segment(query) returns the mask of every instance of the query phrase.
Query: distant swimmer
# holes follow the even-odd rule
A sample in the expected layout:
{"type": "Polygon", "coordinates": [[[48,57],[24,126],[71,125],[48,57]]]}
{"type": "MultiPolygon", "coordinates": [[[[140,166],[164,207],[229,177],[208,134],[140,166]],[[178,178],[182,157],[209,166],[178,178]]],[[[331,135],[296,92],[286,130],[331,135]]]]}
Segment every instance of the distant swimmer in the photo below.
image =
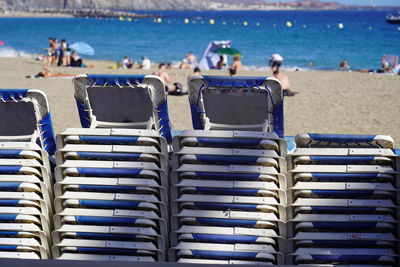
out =
{"type": "Polygon", "coordinates": [[[343,59],[340,64],[339,67],[340,70],[349,70],[350,68],[350,67],[346,59],[343,59]]]}
{"type": "Polygon", "coordinates": [[[283,58],[280,54],[274,53],[276,54],[272,54],[269,59],[269,65],[271,68],[271,70],[272,72],[277,71],[279,72],[280,70],[280,68],[283,62],[283,58]]]}

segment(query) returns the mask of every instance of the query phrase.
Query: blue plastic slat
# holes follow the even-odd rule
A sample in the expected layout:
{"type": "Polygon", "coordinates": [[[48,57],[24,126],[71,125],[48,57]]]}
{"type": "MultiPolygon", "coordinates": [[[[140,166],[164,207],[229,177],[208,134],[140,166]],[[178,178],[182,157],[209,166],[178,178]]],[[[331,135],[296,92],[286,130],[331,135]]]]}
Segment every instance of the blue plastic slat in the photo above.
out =
{"type": "Polygon", "coordinates": [[[110,168],[78,168],[78,172],[83,175],[93,176],[102,177],[131,177],[139,175],[142,170],[143,169],[120,169],[114,168],[116,169],[110,168]]]}
{"type": "Polygon", "coordinates": [[[377,210],[375,209],[377,208],[365,207],[327,207],[313,206],[311,207],[312,211],[320,213],[330,213],[349,214],[362,214],[371,213],[377,210]]]}
{"type": "Polygon", "coordinates": [[[15,221],[18,215],[19,214],[0,214],[0,221],[15,221]]]}
{"type": "Polygon", "coordinates": [[[324,261],[343,262],[374,262],[379,260],[380,256],[366,255],[318,255],[313,254],[309,255],[315,260],[320,261],[324,261]]]}
{"type": "Polygon", "coordinates": [[[133,254],[137,253],[137,249],[132,249],[128,248],[124,249],[112,248],[101,248],[83,247],[76,247],[76,250],[79,252],[89,253],[104,254],[121,254],[125,255],[129,254],[133,254]]]}
{"type": "Polygon", "coordinates": [[[312,222],[313,226],[318,229],[327,229],[325,230],[332,229],[338,229],[352,231],[358,230],[356,231],[365,230],[370,230],[374,229],[377,225],[377,223],[357,222],[312,222]]]}
{"type": "Polygon", "coordinates": [[[377,245],[377,241],[363,240],[311,240],[313,244],[319,246],[319,245],[326,246],[332,246],[342,248],[351,248],[355,246],[375,246],[377,245]]]}
{"type": "Polygon", "coordinates": [[[222,259],[228,259],[232,260],[237,259],[255,259],[257,256],[257,252],[248,252],[218,251],[197,250],[191,250],[192,254],[197,257],[201,258],[222,259]]]}
{"type": "Polygon", "coordinates": [[[257,162],[258,158],[259,157],[251,156],[247,157],[241,156],[225,156],[205,155],[196,155],[197,160],[198,160],[205,163],[220,164],[253,164],[257,162]]]}
{"type": "Polygon", "coordinates": [[[129,192],[136,191],[138,187],[134,186],[112,186],[94,185],[80,185],[79,187],[82,191],[101,192],[129,192]]]}
{"type": "Polygon", "coordinates": [[[19,157],[22,150],[17,150],[7,149],[5,150],[0,150],[0,158],[17,158],[19,157]]]}
{"type": "Polygon", "coordinates": [[[90,117],[90,115],[88,111],[89,109],[85,104],[85,103],[77,99],[76,98],[76,102],[80,119],[81,125],[84,128],[89,128],[91,124],[90,117]]]}
{"type": "Polygon", "coordinates": [[[0,97],[7,101],[10,100],[16,100],[27,97],[27,95],[29,90],[25,89],[1,89],[0,92],[0,97]]]}
{"type": "Polygon", "coordinates": [[[356,156],[352,157],[346,156],[312,156],[310,157],[313,163],[324,164],[364,164],[362,163],[368,164],[372,162],[373,162],[374,158],[373,156],[356,156]]]}
{"type": "Polygon", "coordinates": [[[43,137],[43,143],[44,147],[43,148],[47,151],[50,156],[54,155],[56,148],[55,137],[54,132],[51,115],[49,112],[47,115],[43,117],[41,121],[39,123],[43,137]]]}
{"type": "Polygon", "coordinates": [[[136,144],[140,138],[136,136],[79,136],[79,140],[87,142],[93,144],[136,144]]]}
{"type": "Polygon", "coordinates": [[[191,113],[193,129],[198,130],[203,130],[204,128],[203,121],[202,123],[201,115],[203,114],[201,110],[195,105],[194,104],[190,104],[191,113]]]}
{"type": "Polygon", "coordinates": [[[0,191],[14,191],[18,190],[21,184],[22,183],[16,182],[0,182],[0,191]]]}
{"type": "Polygon", "coordinates": [[[196,176],[199,177],[207,179],[227,180],[258,180],[260,176],[259,174],[252,174],[232,173],[223,173],[203,172],[196,172],[196,176]]]}
{"type": "Polygon", "coordinates": [[[159,120],[159,129],[160,135],[164,137],[167,141],[168,143],[172,143],[171,126],[169,118],[168,105],[167,100],[166,100],[157,107],[159,120]]]}
{"type": "Polygon", "coordinates": [[[77,232],[76,235],[79,238],[84,238],[93,239],[100,240],[98,239],[105,240],[132,240],[136,239],[137,236],[136,235],[128,234],[121,234],[101,233],[95,233],[81,232],[77,232]]]}
{"type": "Polygon", "coordinates": [[[145,77],[144,75],[104,75],[88,74],[87,76],[91,82],[92,84],[101,85],[107,85],[112,86],[114,85],[129,86],[129,83],[133,85],[139,83],[143,83],[143,81],[145,77]]]}
{"type": "Polygon", "coordinates": [[[93,208],[106,208],[104,209],[123,208],[128,209],[133,208],[137,208],[140,203],[141,202],[132,201],[128,201],[108,200],[79,200],[79,204],[84,207],[93,208]]]}
{"type": "Polygon", "coordinates": [[[10,166],[4,165],[6,166],[0,166],[0,174],[18,174],[18,173],[21,168],[21,166],[10,166]]]}
{"type": "Polygon", "coordinates": [[[0,206],[18,206],[19,204],[19,200],[11,199],[1,199],[0,202],[0,206]]]}
{"type": "Polygon", "coordinates": [[[104,225],[126,225],[135,224],[135,223],[137,219],[135,218],[131,218],[111,217],[102,217],[98,216],[94,217],[90,216],[75,216],[75,219],[77,223],[87,224],[104,225]]]}
{"type": "Polygon", "coordinates": [[[317,141],[333,142],[342,143],[364,142],[370,142],[374,140],[375,136],[376,135],[360,135],[340,134],[316,134],[310,133],[309,136],[313,139],[317,141]]]}
{"type": "Polygon", "coordinates": [[[213,226],[223,226],[236,227],[234,226],[241,227],[253,227],[257,224],[257,220],[243,220],[229,219],[201,218],[196,218],[196,220],[199,224],[213,226]]]}
{"type": "Polygon", "coordinates": [[[0,231],[0,236],[18,236],[19,234],[19,232],[17,231],[0,231]]]}
{"type": "Polygon", "coordinates": [[[210,85],[208,86],[216,86],[220,87],[221,85],[223,86],[227,86],[231,87],[233,86],[242,87],[240,86],[251,87],[257,86],[259,87],[263,85],[266,80],[266,77],[238,77],[216,76],[211,76],[205,75],[207,76],[203,76],[204,80],[210,85]]]}
{"type": "Polygon", "coordinates": [[[16,251],[18,250],[18,246],[8,245],[0,245],[0,251],[16,251]]]}
{"type": "Polygon", "coordinates": [[[138,159],[142,155],[139,153],[105,153],[87,152],[77,152],[77,154],[81,159],[94,160],[130,160],[134,161],[138,159]]]}
{"type": "Polygon", "coordinates": [[[258,205],[246,204],[242,204],[222,203],[209,203],[201,202],[197,202],[193,204],[195,205],[194,206],[200,209],[204,209],[221,210],[244,210],[253,211],[258,210],[258,205]]]}
{"type": "Polygon", "coordinates": [[[255,196],[258,194],[259,190],[257,189],[245,189],[217,188],[195,187],[197,188],[194,189],[200,193],[208,194],[212,194],[219,195],[217,194],[224,195],[229,195],[248,196],[255,196]]]}
{"type": "Polygon", "coordinates": [[[192,234],[193,238],[197,241],[201,242],[216,243],[255,243],[259,237],[257,236],[252,236],[232,235],[225,235],[205,234],[192,234]]]}
{"type": "Polygon", "coordinates": [[[342,190],[344,191],[338,190],[312,190],[312,193],[323,197],[341,198],[348,197],[358,197],[362,196],[367,197],[372,196],[374,193],[374,191],[362,190],[342,190]]]}
{"type": "Polygon", "coordinates": [[[235,138],[213,138],[201,137],[196,140],[201,144],[208,146],[217,147],[230,147],[251,146],[257,146],[261,143],[262,139],[255,139],[235,138]]]}

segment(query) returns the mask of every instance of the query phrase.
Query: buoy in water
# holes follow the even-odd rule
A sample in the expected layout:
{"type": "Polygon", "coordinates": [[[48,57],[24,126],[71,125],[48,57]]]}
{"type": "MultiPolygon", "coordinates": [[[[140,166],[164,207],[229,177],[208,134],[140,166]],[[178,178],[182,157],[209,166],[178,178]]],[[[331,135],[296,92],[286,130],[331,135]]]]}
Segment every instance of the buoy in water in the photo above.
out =
{"type": "Polygon", "coordinates": [[[222,25],[226,25],[227,24],[224,20],[224,22],[222,22],[222,25]]]}
{"type": "Polygon", "coordinates": [[[258,21],[256,24],[257,27],[261,26],[261,25],[258,21]]]}
{"type": "Polygon", "coordinates": [[[162,19],[161,18],[157,18],[156,21],[157,23],[161,23],[162,21],[162,19]]]}
{"type": "Polygon", "coordinates": [[[328,28],[332,27],[328,24],[327,27],[328,28]]]}
{"type": "Polygon", "coordinates": [[[339,29],[343,29],[344,27],[343,23],[339,23],[338,26],[339,29]]]}
{"type": "Polygon", "coordinates": [[[287,21],[285,25],[287,26],[285,27],[290,27],[288,28],[292,27],[292,23],[289,21],[287,21]]]}
{"type": "Polygon", "coordinates": [[[188,24],[189,23],[189,19],[187,18],[185,18],[184,21],[185,24],[188,24]]]}
{"type": "Polygon", "coordinates": [[[374,28],[371,26],[369,26],[368,29],[371,30],[374,28]]]}
{"type": "Polygon", "coordinates": [[[129,21],[130,23],[132,20],[130,17],[126,19],[129,21]]]}
{"type": "Polygon", "coordinates": [[[215,20],[214,19],[210,19],[209,22],[211,25],[215,24],[215,20]]]}
{"type": "Polygon", "coordinates": [[[308,26],[306,25],[302,25],[303,28],[306,28],[308,26]]]}
{"type": "Polygon", "coordinates": [[[248,22],[246,21],[244,21],[243,24],[243,26],[248,26],[248,22]]]}
{"type": "Polygon", "coordinates": [[[120,21],[123,21],[124,19],[121,15],[119,18],[120,21]]]}

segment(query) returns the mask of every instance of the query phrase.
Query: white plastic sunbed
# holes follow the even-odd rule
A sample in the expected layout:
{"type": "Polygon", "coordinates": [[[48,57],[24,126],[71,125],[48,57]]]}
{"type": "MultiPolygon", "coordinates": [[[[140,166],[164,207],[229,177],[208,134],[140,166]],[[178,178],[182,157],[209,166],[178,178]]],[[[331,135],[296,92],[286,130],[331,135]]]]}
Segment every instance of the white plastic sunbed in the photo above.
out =
{"type": "Polygon", "coordinates": [[[52,156],[56,150],[51,116],[49,111],[47,99],[44,93],[39,90],[29,89],[30,90],[7,89],[2,89],[0,92],[0,97],[1,101],[0,106],[0,112],[2,119],[0,126],[0,139],[3,141],[15,141],[37,143],[52,156]]]}
{"type": "Polygon", "coordinates": [[[167,94],[164,83],[159,77],[151,75],[90,75],[80,75],[74,78],[75,97],[77,104],[81,121],[82,127],[87,128],[126,128],[149,129],[155,129],[168,140],[171,141],[170,124],[168,114],[167,94]]]}
{"type": "Polygon", "coordinates": [[[275,133],[266,132],[244,131],[215,131],[193,130],[187,130],[174,137],[173,144],[174,151],[179,151],[183,146],[196,147],[217,147],[224,148],[247,149],[245,148],[259,149],[276,150],[280,156],[285,156],[287,152],[287,143],[275,133]]]}
{"type": "Polygon", "coordinates": [[[283,137],[283,96],[281,85],[277,79],[261,77],[233,77],[211,76],[195,76],[189,79],[189,101],[191,106],[193,129],[220,130],[251,130],[267,132],[276,132],[279,136],[283,137]]]}

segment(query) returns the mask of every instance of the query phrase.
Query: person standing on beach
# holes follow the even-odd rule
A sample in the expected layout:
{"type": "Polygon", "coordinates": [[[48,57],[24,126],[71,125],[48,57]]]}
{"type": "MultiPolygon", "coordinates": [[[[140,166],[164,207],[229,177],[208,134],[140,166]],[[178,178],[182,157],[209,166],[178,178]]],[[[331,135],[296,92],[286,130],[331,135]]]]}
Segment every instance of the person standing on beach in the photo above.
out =
{"type": "Polygon", "coordinates": [[[278,71],[279,73],[280,69],[280,68],[283,62],[283,58],[280,54],[274,53],[276,54],[272,54],[269,59],[269,66],[271,67],[271,71],[273,72],[278,71]]]}
{"type": "Polygon", "coordinates": [[[234,56],[234,60],[232,64],[229,69],[229,72],[231,76],[236,75],[238,71],[242,69],[243,67],[242,62],[241,64],[240,57],[238,56],[234,56]]]}

